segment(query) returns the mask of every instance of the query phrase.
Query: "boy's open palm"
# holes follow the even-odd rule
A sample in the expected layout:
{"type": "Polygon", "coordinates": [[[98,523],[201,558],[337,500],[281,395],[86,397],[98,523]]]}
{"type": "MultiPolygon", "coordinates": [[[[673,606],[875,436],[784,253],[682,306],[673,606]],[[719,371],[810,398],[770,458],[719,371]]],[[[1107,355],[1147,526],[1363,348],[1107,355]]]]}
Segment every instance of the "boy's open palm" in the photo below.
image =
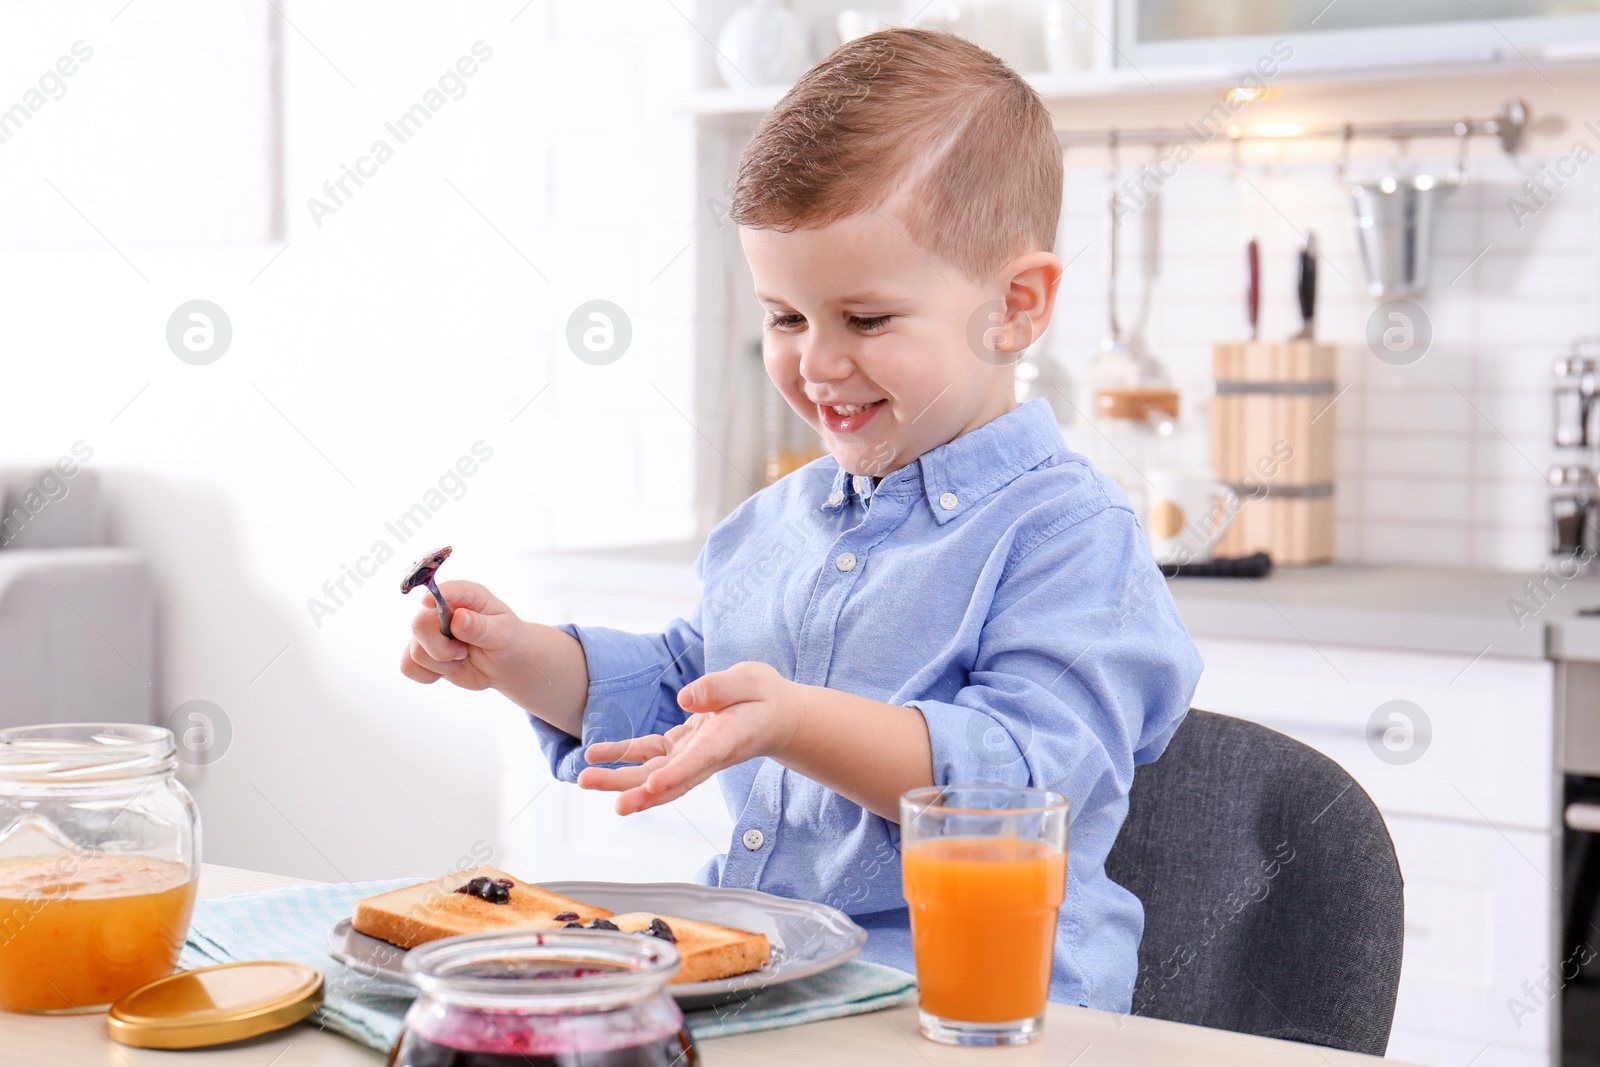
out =
{"type": "Polygon", "coordinates": [[[705,675],[679,691],[679,706],[691,713],[687,721],[661,734],[589,745],[584,755],[592,763],[626,762],[638,765],[621,768],[588,767],[578,775],[577,783],[585,788],[620,792],[616,807],[619,814],[628,814],[673,801],[720,770],[746,760],[780,751],[796,732],[803,709],[800,694],[805,688],[787,679],[766,663],[744,662],[722,671],[705,675]]]}

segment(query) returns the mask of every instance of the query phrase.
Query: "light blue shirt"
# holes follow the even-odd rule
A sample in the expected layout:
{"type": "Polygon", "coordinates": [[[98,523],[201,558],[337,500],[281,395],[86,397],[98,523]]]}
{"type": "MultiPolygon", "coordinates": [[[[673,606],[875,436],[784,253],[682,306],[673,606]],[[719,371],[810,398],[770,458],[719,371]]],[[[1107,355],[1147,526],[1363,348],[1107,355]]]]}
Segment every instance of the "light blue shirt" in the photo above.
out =
{"type": "MultiPolygon", "coordinates": [[[[1137,897],[1108,878],[1103,865],[1126,815],[1134,766],[1158,758],[1188,709],[1202,666],[1121,488],[1065,447],[1049,405],[1037,399],[936,449],[873,484],[846,474],[831,457],[817,460],[749,498],[713,530],[697,563],[704,597],[691,616],[649,636],[588,627],[565,627],[583,643],[590,678],[582,743],[664,732],[685,719],[675,700],[679,689],[702,675],[745,661],[765,661],[789,679],[919,709],[927,721],[936,783],[1003,783],[1056,788],[1072,801],[1067,888],[1055,945],[1050,999],[1114,1011],[1130,1009],[1144,915],[1137,897]]],[[[716,775],[736,825],[728,848],[696,875],[702,884],[748,888],[835,905],[871,931],[862,958],[914,971],[900,867],[899,826],[769,759],[758,757],[716,775]]],[[[576,738],[533,720],[555,775],[570,782],[586,764],[576,738]]]]}

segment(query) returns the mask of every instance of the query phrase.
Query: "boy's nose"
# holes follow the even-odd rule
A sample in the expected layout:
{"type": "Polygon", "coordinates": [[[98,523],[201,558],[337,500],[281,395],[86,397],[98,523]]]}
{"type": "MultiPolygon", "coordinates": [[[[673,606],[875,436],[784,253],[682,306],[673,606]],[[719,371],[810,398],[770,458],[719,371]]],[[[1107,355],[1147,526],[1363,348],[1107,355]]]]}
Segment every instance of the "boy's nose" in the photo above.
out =
{"type": "Polygon", "coordinates": [[[854,363],[845,349],[832,341],[808,338],[802,344],[799,368],[801,375],[807,382],[818,383],[840,380],[849,376],[854,368],[854,363]]]}

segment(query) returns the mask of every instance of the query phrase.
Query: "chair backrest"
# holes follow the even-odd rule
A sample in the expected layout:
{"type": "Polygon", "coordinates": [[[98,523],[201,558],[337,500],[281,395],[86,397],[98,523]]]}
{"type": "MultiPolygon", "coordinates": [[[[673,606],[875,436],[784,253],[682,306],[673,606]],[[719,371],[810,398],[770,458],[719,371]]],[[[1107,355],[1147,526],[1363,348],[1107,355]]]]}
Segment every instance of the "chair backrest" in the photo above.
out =
{"type": "Polygon", "coordinates": [[[1136,770],[1127,819],[1107,862],[1108,875],[1141,898],[1146,914],[1133,1014],[1380,1055],[1387,1047],[1398,985],[1404,929],[1402,879],[1386,824],[1367,794],[1344,769],[1327,756],[1271,729],[1229,716],[1191,709],[1161,758],[1136,770]]]}
{"type": "Polygon", "coordinates": [[[94,471],[75,463],[72,476],[64,476],[58,468],[0,468],[0,549],[21,550],[101,545],[106,543],[106,515],[98,478],[94,471]]]}

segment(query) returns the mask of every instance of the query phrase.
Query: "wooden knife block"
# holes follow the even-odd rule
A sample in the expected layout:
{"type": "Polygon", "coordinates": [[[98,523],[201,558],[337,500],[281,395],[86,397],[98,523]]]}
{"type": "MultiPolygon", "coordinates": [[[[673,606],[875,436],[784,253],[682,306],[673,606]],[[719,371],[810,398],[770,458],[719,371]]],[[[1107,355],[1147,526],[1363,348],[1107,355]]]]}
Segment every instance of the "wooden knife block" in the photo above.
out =
{"type": "Polygon", "coordinates": [[[1210,409],[1211,463],[1216,476],[1241,496],[1241,506],[1214,551],[1220,557],[1237,557],[1266,551],[1276,563],[1292,565],[1327,562],[1333,560],[1335,416],[1328,410],[1337,394],[1335,379],[1337,353],[1334,346],[1305,341],[1277,343],[1220,343],[1213,345],[1213,371],[1218,387],[1210,409]]]}

